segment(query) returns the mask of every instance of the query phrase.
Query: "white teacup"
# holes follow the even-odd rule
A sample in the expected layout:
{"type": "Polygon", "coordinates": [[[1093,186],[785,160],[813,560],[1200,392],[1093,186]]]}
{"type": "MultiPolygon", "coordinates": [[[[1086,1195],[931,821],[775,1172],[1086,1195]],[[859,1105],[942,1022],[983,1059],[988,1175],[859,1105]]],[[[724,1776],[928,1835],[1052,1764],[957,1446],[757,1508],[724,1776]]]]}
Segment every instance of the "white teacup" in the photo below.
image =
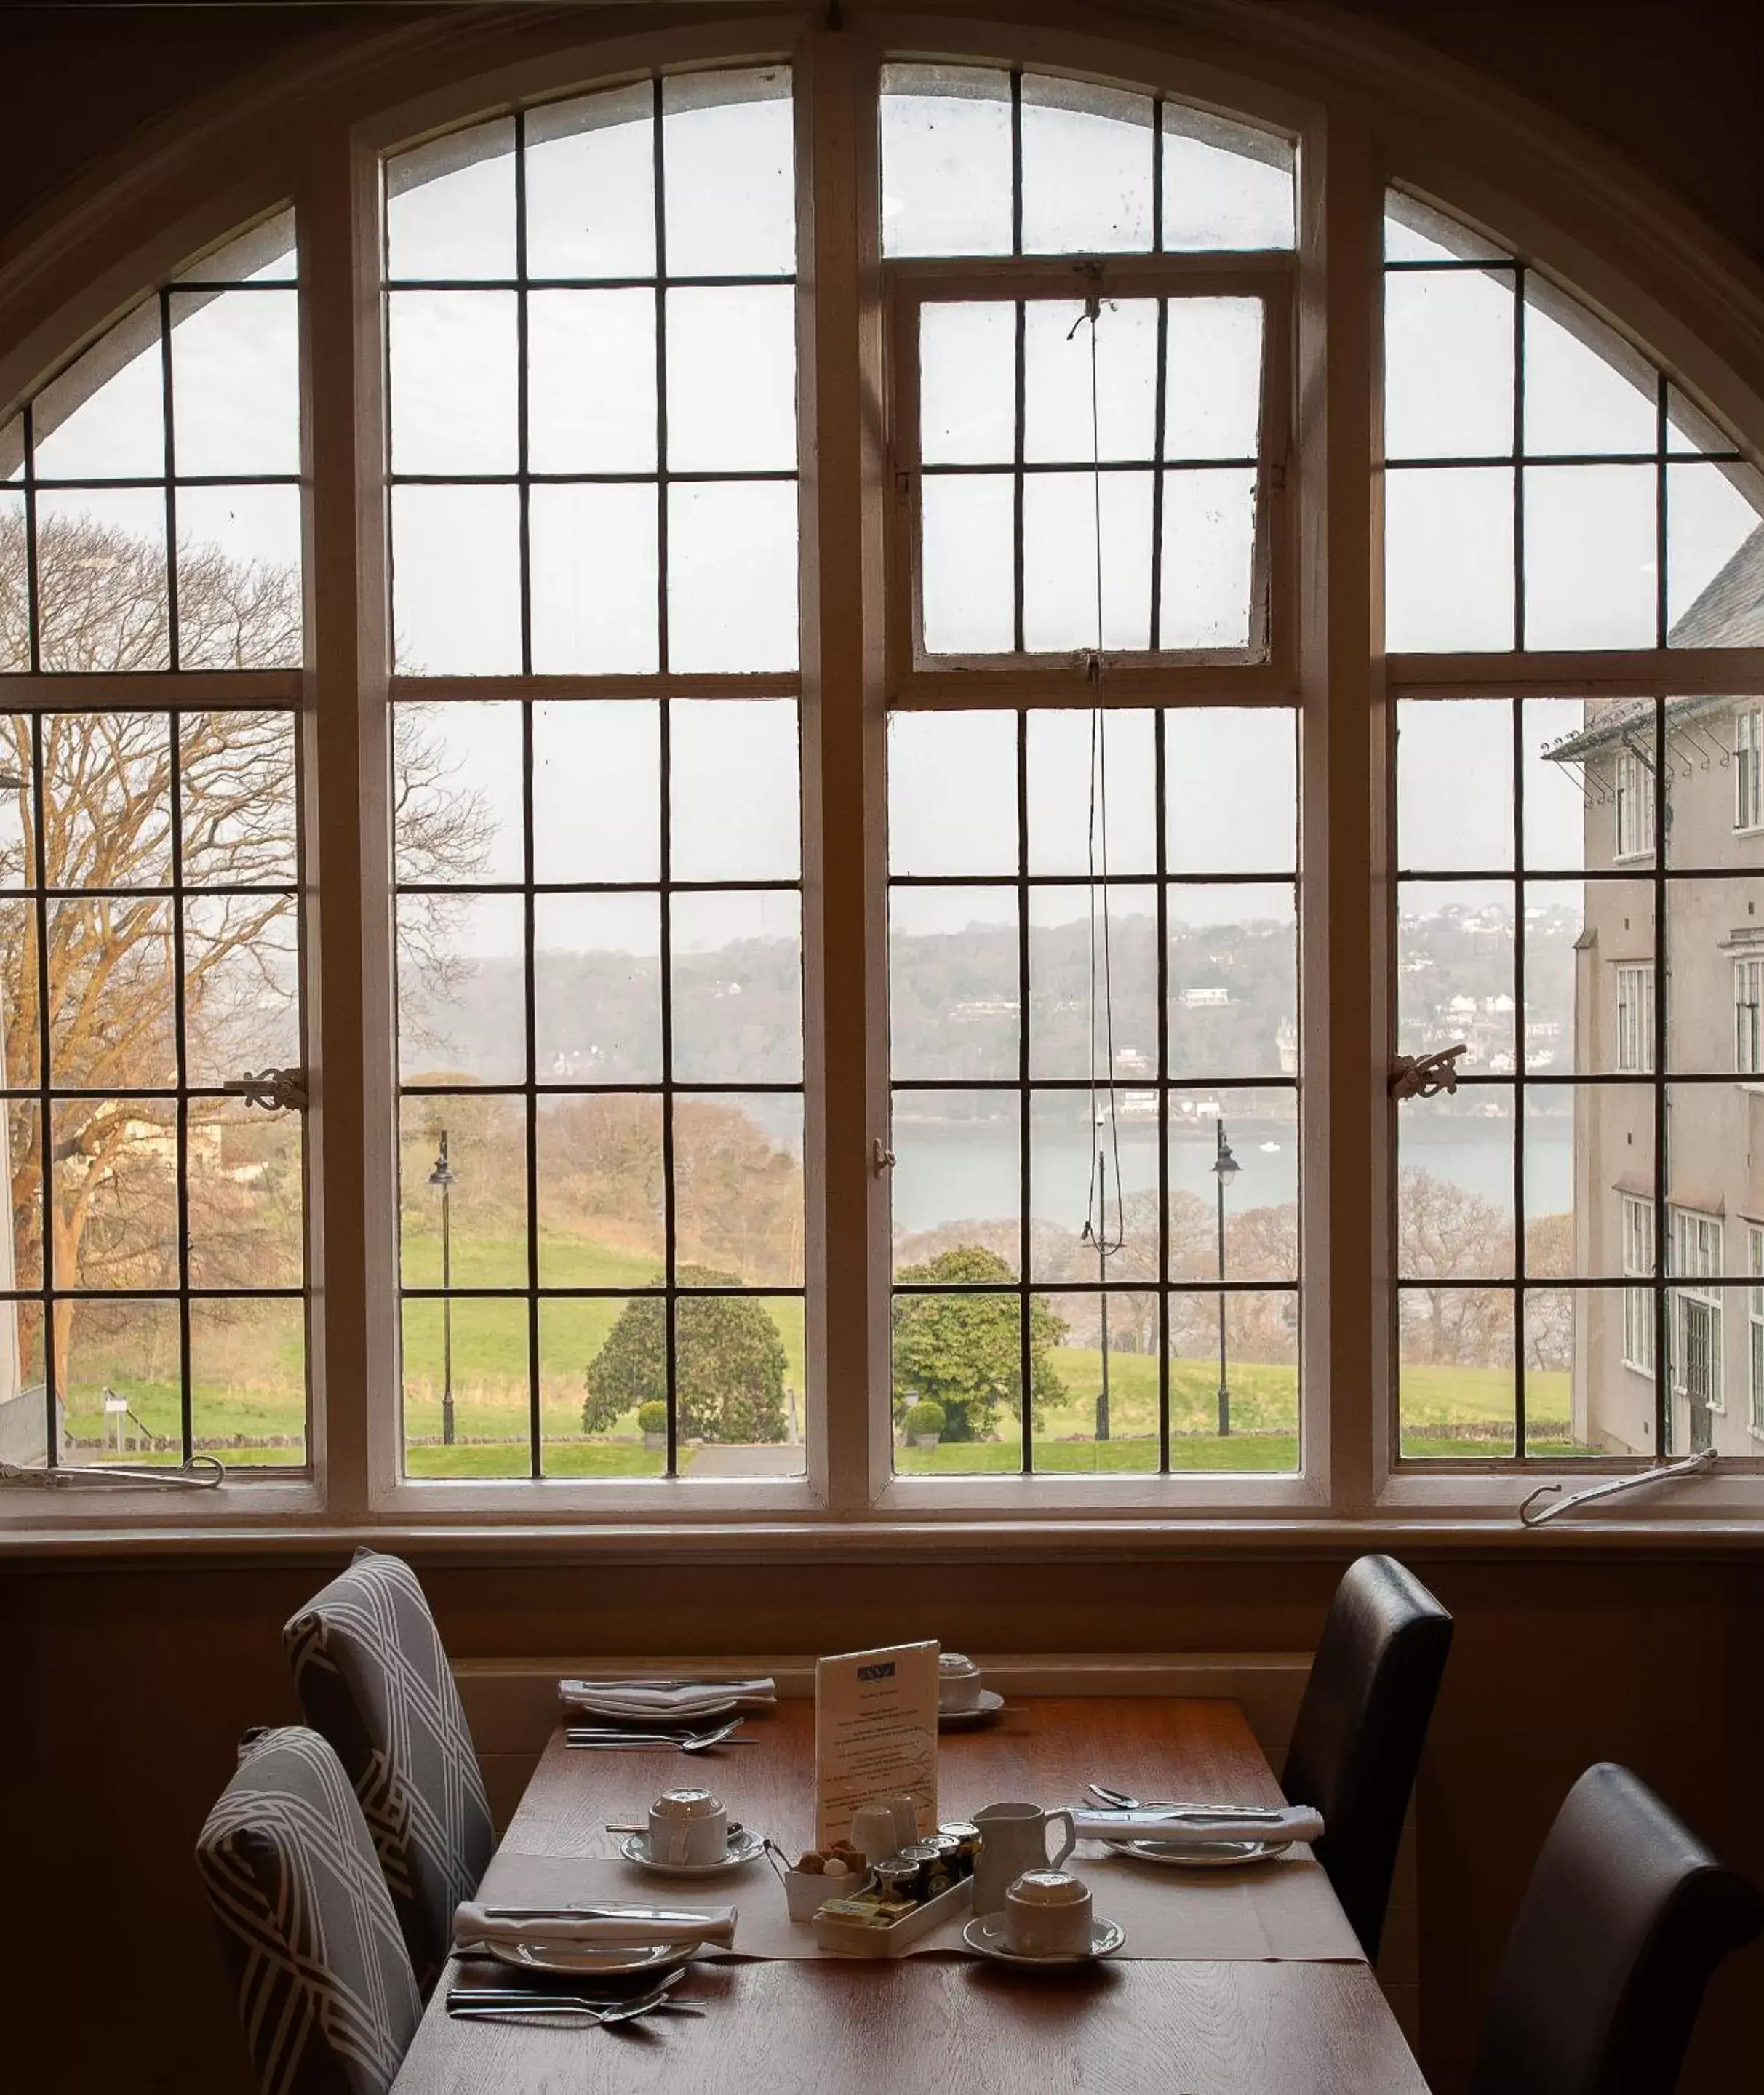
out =
{"type": "Polygon", "coordinates": [[[727,1854],[728,1821],[725,1805],[711,1792],[704,1789],[680,1788],[662,1793],[648,1809],[650,1859],[677,1866],[703,1866],[723,1861],[727,1854]]]}
{"type": "Polygon", "coordinates": [[[1031,1957],[1078,1956],[1089,1952],[1092,1940],[1092,1898],[1088,1887],[1075,1876],[1064,1871],[1049,1869],[1026,1871],[1012,1884],[1007,1892],[1002,1919],[1005,1945],[1013,1954],[1031,1957]]]}
{"type": "Polygon", "coordinates": [[[980,1670],[969,1657],[956,1652],[940,1653],[939,1665],[939,1708],[948,1712],[971,1711],[979,1706],[983,1678],[980,1670]]]}

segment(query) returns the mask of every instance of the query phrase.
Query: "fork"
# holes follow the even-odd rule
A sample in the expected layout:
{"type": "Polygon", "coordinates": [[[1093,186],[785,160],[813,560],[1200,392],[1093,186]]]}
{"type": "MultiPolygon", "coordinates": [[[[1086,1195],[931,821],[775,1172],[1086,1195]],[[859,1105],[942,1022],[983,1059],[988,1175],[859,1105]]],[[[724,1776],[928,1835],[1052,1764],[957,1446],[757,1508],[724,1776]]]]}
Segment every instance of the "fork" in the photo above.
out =
{"type": "Polygon", "coordinates": [[[725,1742],[742,1744],[758,1743],[753,1740],[732,1738],[744,1720],[738,1718],[711,1731],[694,1733],[659,1731],[637,1732],[583,1726],[565,1726],[566,1744],[571,1748],[602,1749],[656,1749],[669,1746],[687,1754],[706,1751],[725,1742]]]}
{"type": "Polygon", "coordinates": [[[1278,1809],[1271,1807],[1230,1806],[1182,1803],[1149,1805],[1124,1792],[1092,1782],[1087,1790],[1106,1808],[1126,1810],[1154,1810],[1169,1812],[1174,1817],[1192,1820],[1213,1818],[1276,1820],[1283,1815],[1278,1809]]]}
{"type": "Polygon", "coordinates": [[[446,1996],[447,2011],[453,2019],[507,2020],[555,2014],[605,2024],[660,2010],[690,2014],[703,2012],[696,2004],[668,1999],[668,1992],[681,1975],[677,1971],[648,1992],[634,1998],[614,1998],[532,1988],[455,1988],[446,1996]]]}

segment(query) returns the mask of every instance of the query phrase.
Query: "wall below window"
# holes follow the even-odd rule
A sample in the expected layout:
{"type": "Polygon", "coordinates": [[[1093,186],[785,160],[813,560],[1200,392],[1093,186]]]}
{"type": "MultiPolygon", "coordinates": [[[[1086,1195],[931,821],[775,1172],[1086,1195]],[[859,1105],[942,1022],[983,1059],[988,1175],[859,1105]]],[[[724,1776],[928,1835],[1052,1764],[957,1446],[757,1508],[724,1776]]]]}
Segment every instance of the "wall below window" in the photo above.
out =
{"type": "MultiPolygon", "coordinates": [[[[245,2095],[244,2054],[189,1858],[200,1818],[229,1776],[240,1731],[297,1714],[280,1646],[281,1622],[342,1559],[176,1569],[151,1564],[0,1570],[0,1800],[9,1869],[0,1918],[0,1968],[30,1978],[7,2014],[7,2062],[15,2084],[115,2095],[245,2095]],[[95,1933],[120,1946],[95,1976],[92,1966],[68,1947],[95,1933]]],[[[1611,1757],[1634,1767],[1733,1860],[1764,1881],[1764,1824],[1720,1824],[1751,1797],[1764,1725],[1764,1561],[1566,1553],[1534,1544],[1522,1553],[1411,1553],[1408,1559],[1457,1617],[1457,1640],[1423,1775],[1418,1811],[1422,2062],[1438,2095],[1461,2088],[1503,1937],[1536,1848],[1567,1786],[1589,1762],[1611,1757]]],[[[1287,1653],[1312,1647],[1344,1557],[1241,1557],[1077,1564],[1006,1561],[995,1551],[973,1562],[879,1561],[595,1568],[558,1560],[512,1569],[418,1561],[451,1651],[461,1662],[577,1653],[803,1653],[924,1634],[984,1653],[1287,1653]]],[[[1764,1949],[1753,1948],[1713,1987],[1681,2095],[1719,2095],[1750,2083],[1757,2054],[1764,1949]]]]}

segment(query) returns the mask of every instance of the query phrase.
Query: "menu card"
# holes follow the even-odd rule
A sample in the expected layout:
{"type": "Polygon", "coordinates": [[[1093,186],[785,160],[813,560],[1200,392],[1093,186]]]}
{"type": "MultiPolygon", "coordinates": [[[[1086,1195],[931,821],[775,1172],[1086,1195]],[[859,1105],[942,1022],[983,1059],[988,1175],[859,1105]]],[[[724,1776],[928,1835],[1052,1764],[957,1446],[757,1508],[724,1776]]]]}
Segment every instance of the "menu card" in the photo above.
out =
{"type": "Polygon", "coordinates": [[[866,1802],[908,1794],[913,1798],[921,1834],[934,1831],[937,1823],[937,1767],[939,1696],[939,1644],[933,1640],[821,1658],[817,1664],[816,1771],[817,1847],[849,1836],[854,1810],[866,1802]]]}

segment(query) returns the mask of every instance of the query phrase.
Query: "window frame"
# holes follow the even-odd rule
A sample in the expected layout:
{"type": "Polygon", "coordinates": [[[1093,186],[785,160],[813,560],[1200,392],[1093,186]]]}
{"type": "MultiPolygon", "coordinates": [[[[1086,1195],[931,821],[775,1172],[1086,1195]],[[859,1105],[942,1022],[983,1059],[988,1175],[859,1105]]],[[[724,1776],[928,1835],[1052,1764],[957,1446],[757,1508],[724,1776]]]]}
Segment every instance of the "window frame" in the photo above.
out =
{"type": "MultiPolygon", "coordinates": [[[[515,102],[546,100],[664,67],[789,60],[799,68],[798,137],[817,142],[817,217],[804,224],[804,408],[821,411],[824,442],[804,472],[804,704],[805,792],[826,842],[808,876],[810,969],[824,967],[830,921],[851,934],[837,965],[861,973],[880,952],[873,788],[886,690],[883,633],[861,589],[879,572],[887,525],[886,461],[863,416],[885,381],[878,262],[859,205],[877,171],[866,102],[882,49],[922,50],[926,28],[882,13],[845,33],[736,20],[600,36],[559,21],[536,43],[494,24],[466,51],[439,46],[413,99],[410,48],[374,54],[327,80],[324,121],[273,140],[257,103],[189,122],[150,178],[117,182],[72,237],[59,224],[0,275],[0,396],[16,399],[140,285],[295,189],[303,257],[309,666],[266,695],[297,695],[315,847],[307,907],[324,915],[309,960],[315,1094],[309,1130],[313,1477],[307,1483],[231,1482],[218,1494],[16,1493],[0,1501],[12,1547],[101,1553],[202,1538],[224,1549],[275,1532],[296,1549],[364,1531],[499,1551],[546,1535],[595,1553],[848,1548],[1017,1532],[1039,1548],[1196,1548],[1453,1531],[1529,1548],[1514,1510],[1549,1469],[1416,1475],[1396,1462],[1392,1409],[1365,1400],[1393,1383],[1387,1078],[1391,906],[1381,868],[1390,819],[1390,709],[1401,695],[1649,695],[1661,683],[1655,653],[1383,654],[1379,632],[1377,311],[1383,192],[1396,178],[1503,232],[1648,340],[1701,402],[1741,431],[1764,430],[1764,407],[1730,341],[1731,270],[1721,242],[1535,113],[1501,109],[1407,59],[1372,89],[1300,25],[1272,22],[1254,76],[1220,70],[1205,25],[1146,28],[1143,42],[1095,34],[1092,24],[939,24],[935,56],[1084,73],[1199,99],[1290,131],[1300,142],[1292,529],[1313,555],[1298,567],[1290,690],[1308,704],[1303,798],[1312,886],[1301,968],[1313,1045],[1303,1161],[1308,1178],[1305,1474],[1273,1488],[1178,1480],[1155,1494],[1008,1490],[976,1495],[887,1486],[861,1384],[875,1370],[882,1184],[870,1153],[881,1086],[875,1012],[848,998],[833,1021],[812,1004],[811,1406],[839,1414],[806,1481],[786,1492],[579,1492],[559,1485],[399,1487],[385,1383],[391,1191],[385,809],[317,782],[377,776],[385,763],[385,603],[378,380],[359,318],[376,305],[377,154],[515,102]]],[[[1600,1530],[1704,1536],[1756,1518],[1764,1493],[1741,1464],[1689,1491],[1614,1501],[1600,1530]]],[[[1675,655],[1670,689],[1712,695],[1764,687],[1764,649],[1718,648],[1675,655]]],[[[1566,1483],[1637,1464],[1588,1457],[1555,1473],[1566,1483]]]]}
{"type": "Polygon", "coordinates": [[[1735,1021],[1735,1068],[1737,1074],[1751,1076],[1764,1071],[1764,960],[1736,958],[1733,964],[1735,1021]]]}
{"type": "Polygon", "coordinates": [[[1734,833],[1743,836],[1764,828],[1764,706],[1742,703],[1736,712],[1734,743],[1735,785],[1734,833]]]}
{"type": "Polygon", "coordinates": [[[1624,1274],[1646,1279],[1646,1287],[1628,1287],[1624,1290],[1623,1365],[1652,1379],[1655,1373],[1657,1327],[1655,1234],[1655,1201],[1620,1193],[1622,1213],[1622,1253],[1624,1274]]]}
{"type": "Polygon", "coordinates": [[[1654,1039],[1656,963],[1650,960],[1614,962],[1616,1000],[1614,1065],[1618,1074],[1654,1075],[1657,1056],[1654,1039]]]}

